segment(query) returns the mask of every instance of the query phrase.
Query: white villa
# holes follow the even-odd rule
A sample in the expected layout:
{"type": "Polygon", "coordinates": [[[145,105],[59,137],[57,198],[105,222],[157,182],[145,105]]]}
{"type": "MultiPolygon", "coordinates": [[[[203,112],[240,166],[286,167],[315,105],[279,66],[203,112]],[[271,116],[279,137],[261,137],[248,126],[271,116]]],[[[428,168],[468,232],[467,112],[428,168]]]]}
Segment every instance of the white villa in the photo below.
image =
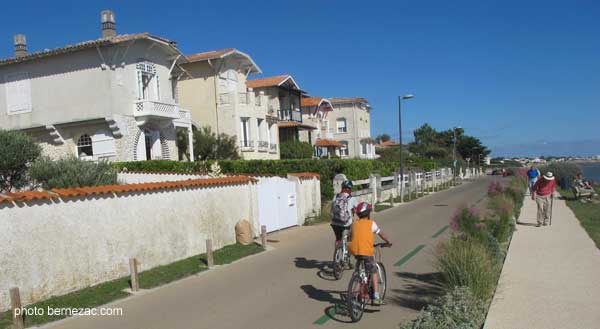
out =
{"type": "Polygon", "coordinates": [[[209,126],[217,134],[224,133],[231,136],[235,136],[238,142],[238,149],[242,159],[279,159],[279,134],[277,124],[278,119],[276,113],[270,111],[270,101],[263,91],[254,91],[252,87],[247,87],[247,79],[250,74],[261,73],[260,69],[250,56],[234,48],[230,48],[188,55],[189,63],[181,65],[186,73],[179,82],[179,99],[182,105],[191,110],[192,120],[199,126],[209,126]]]}
{"type": "Polygon", "coordinates": [[[177,78],[184,73],[178,66],[187,61],[174,42],[147,33],[116,35],[114,12],[104,10],[101,14],[101,38],[55,49],[28,53],[25,35],[15,35],[15,57],[0,60],[0,129],[24,131],[34,137],[42,146],[44,154],[54,158],[71,155],[90,160],[127,161],[153,159],[171,159],[176,161],[179,157],[176,142],[176,129],[185,129],[191,137],[190,112],[181,108],[176,101],[177,78]]]}

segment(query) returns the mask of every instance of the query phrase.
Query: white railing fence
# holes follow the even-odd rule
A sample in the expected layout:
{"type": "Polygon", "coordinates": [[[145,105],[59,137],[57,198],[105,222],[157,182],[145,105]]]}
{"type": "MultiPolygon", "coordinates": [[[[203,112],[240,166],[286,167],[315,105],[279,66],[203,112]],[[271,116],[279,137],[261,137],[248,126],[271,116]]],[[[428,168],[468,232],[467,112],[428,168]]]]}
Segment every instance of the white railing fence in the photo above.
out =
{"type": "MultiPolygon", "coordinates": [[[[402,178],[399,172],[392,176],[383,177],[379,175],[370,175],[369,179],[356,180],[352,181],[354,188],[353,195],[361,201],[367,201],[373,203],[392,201],[401,202],[441,190],[450,187],[455,179],[465,179],[480,177],[483,173],[479,169],[471,169],[459,172],[456,178],[454,176],[452,168],[441,168],[433,171],[424,172],[422,171],[409,171],[404,173],[402,178]]],[[[346,180],[346,176],[342,174],[335,175],[333,183],[335,193],[340,192],[342,182],[346,180]]]]}

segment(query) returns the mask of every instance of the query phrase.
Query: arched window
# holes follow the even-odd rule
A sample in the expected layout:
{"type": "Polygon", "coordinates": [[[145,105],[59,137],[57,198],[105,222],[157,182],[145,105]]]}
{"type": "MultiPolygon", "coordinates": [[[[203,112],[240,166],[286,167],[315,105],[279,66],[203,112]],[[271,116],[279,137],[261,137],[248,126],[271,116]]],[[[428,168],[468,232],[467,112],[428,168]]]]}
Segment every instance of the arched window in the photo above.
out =
{"type": "Polygon", "coordinates": [[[88,159],[93,156],[93,152],[92,141],[91,137],[87,134],[84,134],[78,139],[77,144],[77,154],[80,159],[88,159]]]}
{"type": "Polygon", "coordinates": [[[339,118],[336,120],[337,126],[337,133],[346,133],[347,131],[347,126],[346,119],[344,118],[339,118]]]}
{"type": "Polygon", "coordinates": [[[155,64],[144,60],[140,59],[136,66],[137,75],[138,91],[138,99],[151,100],[160,100],[158,76],[155,64]]]}

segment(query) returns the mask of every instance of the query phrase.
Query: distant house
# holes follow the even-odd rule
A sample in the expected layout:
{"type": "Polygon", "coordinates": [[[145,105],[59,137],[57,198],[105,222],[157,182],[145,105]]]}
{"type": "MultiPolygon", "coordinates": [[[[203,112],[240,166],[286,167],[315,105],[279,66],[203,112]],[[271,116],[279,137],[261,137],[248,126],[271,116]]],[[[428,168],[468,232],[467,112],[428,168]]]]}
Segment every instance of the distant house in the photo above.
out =
{"type": "Polygon", "coordinates": [[[281,75],[277,76],[246,81],[246,86],[261,95],[264,94],[267,99],[266,102],[269,116],[276,116],[278,120],[279,136],[279,141],[282,143],[289,141],[296,141],[300,140],[300,133],[307,130],[312,131],[317,127],[303,122],[303,117],[301,109],[301,99],[304,92],[291,75],[281,75]]]}
{"type": "Polygon", "coordinates": [[[179,159],[179,151],[176,144],[176,129],[184,129],[191,136],[190,113],[179,106],[176,95],[177,77],[184,73],[179,67],[186,59],[172,41],[145,33],[116,35],[114,12],[104,10],[101,14],[101,38],[50,50],[29,53],[25,35],[16,35],[14,39],[15,57],[0,60],[0,129],[23,131],[32,136],[42,146],[44,155],[56,158],[72,155],[87,160],[125,161],[155,159],[179,159]]]}
{"type": "Polygon", "coordinates": [[[376,158],[375,149],[375,145],[376,141],[371,137],[370,130],[370,115],[371,107],[367,99],[359,97],[352,98],[327,98],[333,107],[333,110],[327,114],[327,118],[323,119],[322,125],[327,131],[332,133],[332,138],[344,145],[339,151],[341,157],[354,158],[372,159],[376,158]]]}
{"type": "Polygon", "coordinates": [[[396,147],[400,145],[400,144],[390,140],[383,142],[375,145],[376,148],[387,148],[396,147]]]}
{"type": "Polygon", "coordinates": [[[262,89],[255,91],[248,84],[248,75],[260,73],[260,69],[250,56],[234,48],[223,49],[188,55],[189,62],[182,65],[185,72],[179,84],[179,97],[182,105],[191,110],[192,119],[196,126],[210,126],[215,133],[223,133],[236,137],[240,154],[243,159],[279,159],[279,133],[277,124],[278,118],[276,112],[269,112],[270,100],[262,89]]]}

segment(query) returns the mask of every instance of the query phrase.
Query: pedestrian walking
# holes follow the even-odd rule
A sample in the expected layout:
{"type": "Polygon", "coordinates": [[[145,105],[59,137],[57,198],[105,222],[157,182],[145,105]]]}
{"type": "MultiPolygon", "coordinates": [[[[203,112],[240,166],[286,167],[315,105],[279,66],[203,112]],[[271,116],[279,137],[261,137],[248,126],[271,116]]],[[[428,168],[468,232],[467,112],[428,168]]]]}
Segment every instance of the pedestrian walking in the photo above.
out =
{"type": "Polygon", "coordinates": [[[534,166],[532,165],[528,171],[527,170],[527,174],[529,182],[529,188],[530,194],[533,193],[533,187],[537,181],[540,175],[540,173],[538,169],[534,166]]]}
{"type": "Polygon", "coordinates": [[[537,180],[533,187],[531,195],[532,200],[535,200],[537,205],[537,227],[540,227],[542,225],[547,226],[550,219],[552,210],[552,200],[556,187],[556,182],[552,172],[547,172],[541,177],[543,178],[537,180]]]}

